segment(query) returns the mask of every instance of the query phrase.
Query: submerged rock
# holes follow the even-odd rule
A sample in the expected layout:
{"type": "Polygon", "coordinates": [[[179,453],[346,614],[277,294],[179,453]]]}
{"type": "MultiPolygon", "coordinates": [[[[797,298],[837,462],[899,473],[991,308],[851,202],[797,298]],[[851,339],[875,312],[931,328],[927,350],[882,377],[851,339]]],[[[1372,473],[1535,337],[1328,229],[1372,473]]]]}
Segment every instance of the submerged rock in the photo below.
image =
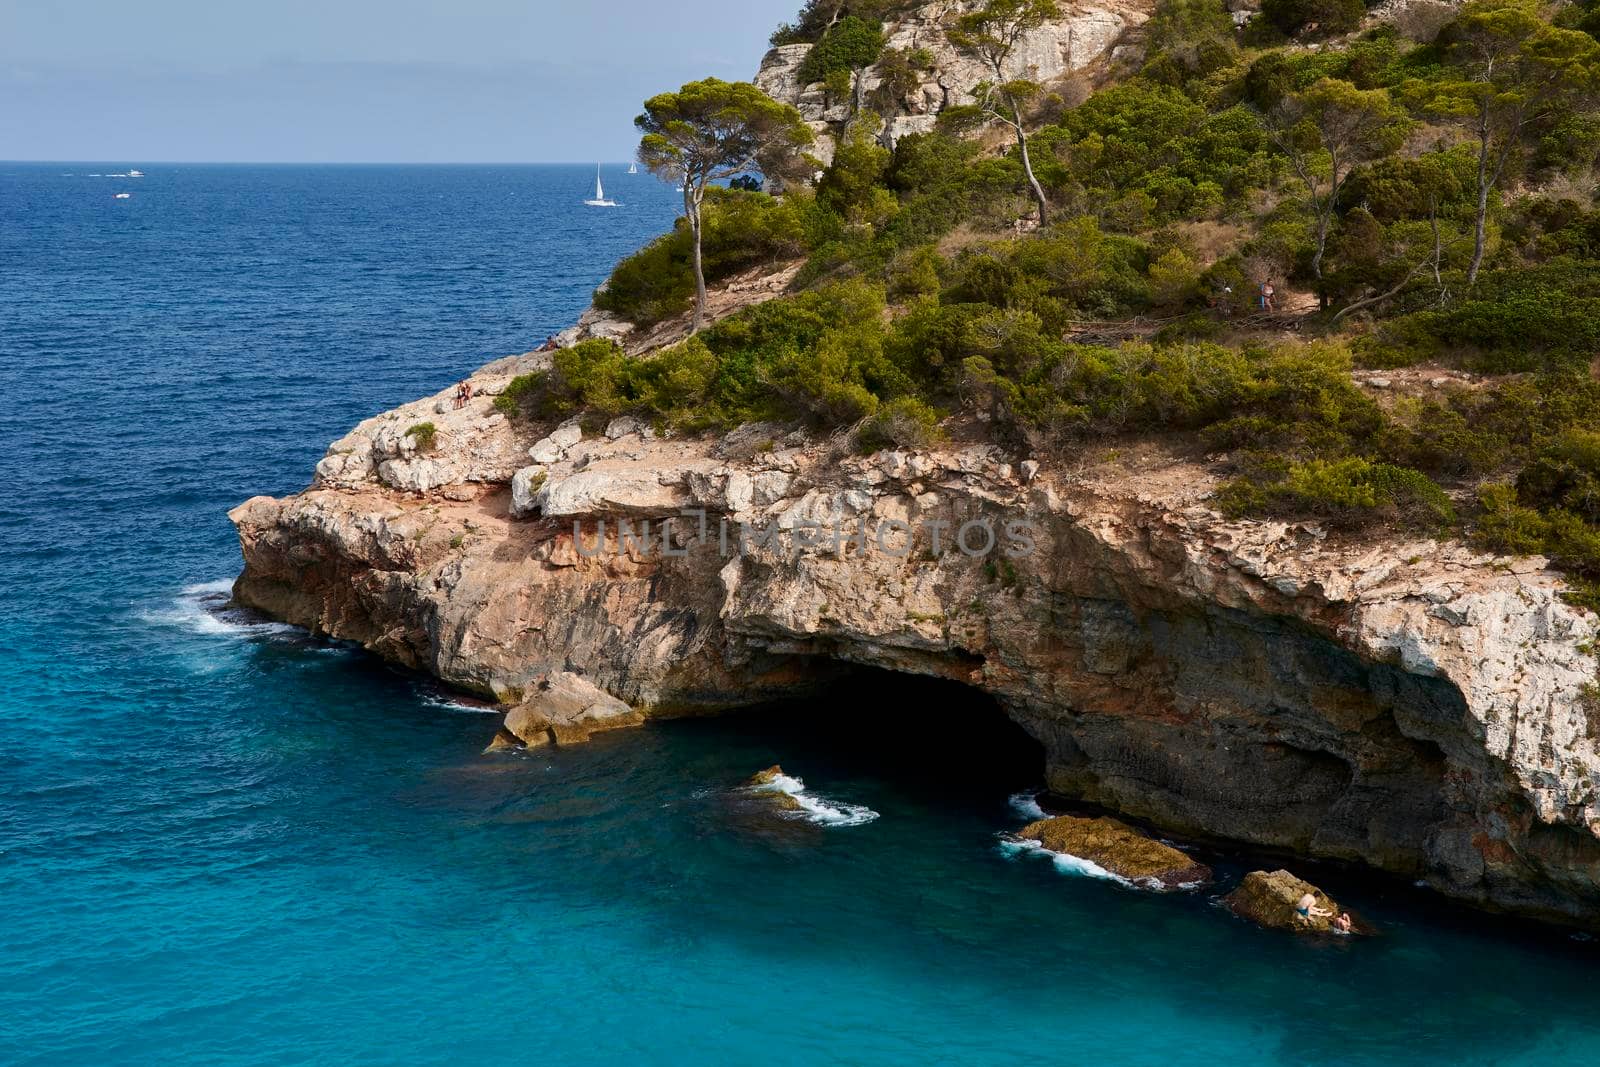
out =
{"type": "Polygon", "coordinates": [[[1318,888],[1285,870],[1253,871],[1246,875],[1242,883],[1224,898],[1225,903],[1237,914],[1266,928],[1326,933],[1333,929],[1332,921],[1345,910],[1318,888]],[[1309,892],[1316,900],[1312,913],[1308,918],[1300,916],[1296,909],[1298,901],[1309,892]]]}
{"type": "Polygon", "coordinates": [[[1039,842],[1046,849],[1087,860],[1124,879],[1160,889],[1174,889],[1208,881],[1211,871],[1179,850],[1148,837],[1123,822],[1109,817],[1089,818],[1069,816],[1058,816],[1033,822],[1018,831],[1018,837],[1039,842]]]}

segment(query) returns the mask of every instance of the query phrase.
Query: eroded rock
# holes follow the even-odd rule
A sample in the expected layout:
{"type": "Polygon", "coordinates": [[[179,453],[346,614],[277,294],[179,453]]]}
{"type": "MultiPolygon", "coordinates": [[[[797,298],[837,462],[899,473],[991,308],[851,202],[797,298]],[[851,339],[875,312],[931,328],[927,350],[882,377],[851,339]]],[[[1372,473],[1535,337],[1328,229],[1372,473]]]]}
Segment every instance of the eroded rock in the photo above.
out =
{"type": "Polygon", "coordinates": [[[645,720],[627,704],[605,692],[581,676],[564,671],[551,674],[523,701],[505,714],[504,729],[528,747],[536,747],[547,743],[568,744],[586,740],[595,733],[640,724],[645,720]]]}
{"type": "Polygon", "coordinates": [[[1017,837],[1038,842],[1047,850],[1087,860],[1117,876],[1148,887],[1167,890],[1191,887],[1210,880],[1211,871],[1179,850],[1151,838],[1117,819],[1106,817],[1058,816],[1032,822],[1017,832],[1017,837]]]}

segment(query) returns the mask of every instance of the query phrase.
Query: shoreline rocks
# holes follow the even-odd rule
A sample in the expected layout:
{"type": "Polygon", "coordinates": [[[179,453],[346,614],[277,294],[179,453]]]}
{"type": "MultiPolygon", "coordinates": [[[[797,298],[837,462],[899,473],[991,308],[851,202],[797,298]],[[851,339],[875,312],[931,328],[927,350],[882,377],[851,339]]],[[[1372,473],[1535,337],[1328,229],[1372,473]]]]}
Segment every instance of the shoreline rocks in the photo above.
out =
{"type": "Polygon", "coordinates": [[[1117,819],[1106,817],[1055,816],[1030,823],[1016,833],[1018,838],[1037,842],[1048,851],[1068,855],[1091,862],[1118,877],[1147,888],[1170,890],[1190,888],[1211,880],[1211,871],[1181,851],[1147,836],[1117,819]]]}

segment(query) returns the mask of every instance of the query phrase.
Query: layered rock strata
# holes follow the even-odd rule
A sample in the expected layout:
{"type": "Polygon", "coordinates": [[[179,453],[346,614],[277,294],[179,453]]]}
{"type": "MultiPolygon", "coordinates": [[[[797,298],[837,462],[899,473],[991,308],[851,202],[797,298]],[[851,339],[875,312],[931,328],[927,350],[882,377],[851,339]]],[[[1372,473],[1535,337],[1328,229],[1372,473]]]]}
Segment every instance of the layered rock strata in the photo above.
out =
{"type": "Polygon", "coordinates": [[[1451,542],[1341,539],[1312,525],[1226,520],[1207,504],[1216,479],[1207,467],[1152,447],[1097,464],[1083,457],[1021,462],[975,439],[924,451],[855,455],[845,443],[758,424],[719,438],[663,439],[635,420],[529,428],[493,409],[492,395],[546,356],[501,359],[472,376],[478,397],[458,411],[445,393],[370,419],[331,447],[308,490],[286,499],[254,498],[233,511],[247,565],[234,590],[238,601],[511,705],[514,736],[557,743],[652,716],[712,711],[811,688],[857,664],[943,678],[986,692],[1045,747],[1048,788],[1174,831],[1368,864],[1483,905],[1600,926],[1600,718],[1593,705],[1595,619],[1563,602],[1563,580],[1538,560],[1493,559],[1451,542]],[[421,451],[409,429],[424,418],[436,426],[431,451],[421,451]],[[596,692],[555,701],[578,680],[596,692]]]}

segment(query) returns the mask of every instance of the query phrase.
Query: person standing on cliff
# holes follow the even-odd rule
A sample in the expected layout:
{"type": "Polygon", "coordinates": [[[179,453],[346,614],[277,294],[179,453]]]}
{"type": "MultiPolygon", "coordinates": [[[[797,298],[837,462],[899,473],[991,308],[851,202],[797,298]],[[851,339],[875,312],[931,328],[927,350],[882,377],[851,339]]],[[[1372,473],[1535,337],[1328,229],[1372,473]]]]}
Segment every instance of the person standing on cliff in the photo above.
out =
{"type": "Polygon", "coordinates": [[[1270,312],[1275,310],[1274,304],[1275,290],[1270,278],[1262,283],[1260,291],[1261,293],[1261,306],[1263,311],[1270,312]]]}

